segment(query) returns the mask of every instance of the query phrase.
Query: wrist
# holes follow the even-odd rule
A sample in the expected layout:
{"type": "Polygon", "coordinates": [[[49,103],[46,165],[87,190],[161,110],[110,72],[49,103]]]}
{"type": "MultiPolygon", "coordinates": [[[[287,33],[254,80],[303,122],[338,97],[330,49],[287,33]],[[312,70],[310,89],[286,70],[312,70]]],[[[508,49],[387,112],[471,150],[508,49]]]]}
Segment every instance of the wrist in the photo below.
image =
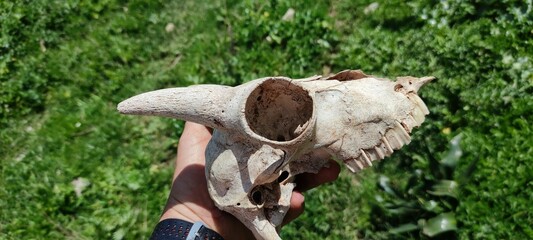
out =
{"type": "Polygon", "coordinates": [[[221,235],[205,226],[202,221],[197,221],[193,223],[180,219],[172,219],[171,218],[160,221],[155,228],[149,240],[174,240],[181,239],[190,240],[203,239],[220,240],[224,240],[221,235]]]}
{"type": "Polygon", "coordinates": [[[220,210],[213,206],[213,208],[205,207],[190,202],[182,203],[178,201],[174,201],[170,200],[165,208],[164,212],[160,218],[160,222],[168,219],[179,218],[193,223],[197,221],[202,221],[206,227],[221,235],[225,239],[254,239],[252,233],[237,219],[231,215],[220,210]]]}
{"type": "Polygon", "coordinates": [[[219,234],[223,235],[223,227],[220,226],[220,222],[217,222],[218,217],[214,214],[193,203],[181,203],[178,201],[170,200],[167,204],[164,211],[159,220],[161,222],[168,219],[181,219],[192,223],[200,221],[208,228],[219,234]]]}
{"type": "Polygon", "coordinates": [[[201,221],[201,218],[185,207],[183,207],[179,205],[175,205],[170,207],[168,206],[166,207],[162,215],[161,216],[159,221],[162,221],[168,219],[182,219],[190,222],[201,221]]]}

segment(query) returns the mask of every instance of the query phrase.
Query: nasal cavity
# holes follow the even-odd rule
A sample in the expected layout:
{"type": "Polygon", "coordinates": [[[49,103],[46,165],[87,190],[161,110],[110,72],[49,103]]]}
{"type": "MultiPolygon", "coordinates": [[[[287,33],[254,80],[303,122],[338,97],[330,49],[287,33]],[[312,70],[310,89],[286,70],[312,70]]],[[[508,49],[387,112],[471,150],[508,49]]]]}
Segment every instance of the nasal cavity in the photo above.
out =
{"type": "Polygon", "coordinates": [[[313,111],[313,103],[312,99],[309,95],[308,91],[286,79],[270,79],[265,81],[252,91],[246,102],[245,111],[247,123],[252,130],[257,134],[271,140],[281,142],[293,140],[303,133],[312,117],[313,111]]]}
{"type": "Polygon", "coordinates": [[[286,180],[289,176],[289,172],[287,171],[283,171],[279,176],[277,180],[278,183],[281,183],[286,180]]]}

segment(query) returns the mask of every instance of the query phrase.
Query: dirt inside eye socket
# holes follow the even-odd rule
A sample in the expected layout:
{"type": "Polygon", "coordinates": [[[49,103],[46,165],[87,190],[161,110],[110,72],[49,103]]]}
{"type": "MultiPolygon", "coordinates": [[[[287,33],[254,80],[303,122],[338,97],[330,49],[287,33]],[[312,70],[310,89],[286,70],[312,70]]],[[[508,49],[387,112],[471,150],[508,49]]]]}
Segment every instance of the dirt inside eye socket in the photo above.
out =
{"type": "Polygon", "coordinates": [[[245,109],[246,119],[247,123],[252,131],[261,136],[270,140],[281,142],[291,141],[301,135],[304,131],[313,114],[313,101],[307,90],[286,80],[280,79],[271,79],[265,81],[251,92],[247,100],[245,109]]]}

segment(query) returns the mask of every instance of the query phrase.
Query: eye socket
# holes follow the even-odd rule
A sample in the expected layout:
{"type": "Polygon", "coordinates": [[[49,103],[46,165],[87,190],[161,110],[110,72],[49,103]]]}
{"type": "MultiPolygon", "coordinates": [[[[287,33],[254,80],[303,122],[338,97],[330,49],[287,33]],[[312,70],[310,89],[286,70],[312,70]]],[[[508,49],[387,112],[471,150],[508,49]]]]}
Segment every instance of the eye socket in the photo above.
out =
{"type": "Polygon", "coordinates": [[[263,196],[263,193],[259,190],[261,189],[256,188],[251,192],[251,196],[250,198],[251,202],[257,205],[261,205],[263,204],[265,200],[263,196]]]}
{"type": "Polygon", "coordinates": [[[250,93],[246,101],[245,108],[245,117],[248,125],[253,132],[267,139],[279,142],[288,142],[300,136],[308,126],[313,114],[313,100],[307,90],[298,85],[291,83],[291,81],[286,79],[277,79],[273,78],[265,81],[250,93]]]}

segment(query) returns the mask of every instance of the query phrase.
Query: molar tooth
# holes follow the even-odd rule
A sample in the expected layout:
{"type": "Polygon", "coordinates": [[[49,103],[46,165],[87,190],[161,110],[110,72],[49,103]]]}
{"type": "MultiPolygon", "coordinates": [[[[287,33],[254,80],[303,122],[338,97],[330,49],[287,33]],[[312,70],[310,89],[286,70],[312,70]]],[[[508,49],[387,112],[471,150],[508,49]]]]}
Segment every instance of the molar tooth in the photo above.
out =
{"type": "Polygon", "coordinates": [[[417,124],[413,126],[419,126],[423,121],[424,123],[425,117],[425,113],[424,115],[423,110],[418,107],[415,107],[412,112],[413,117],[416,121],[417,124]]]}
{"type": "Polygon", "coordinates": [[[403,129],[404,129],[408,136],[411,132],[412,128],[410,124],[408,123],[410,122],[405,121],[408,119],[404,119],[403,121],[402,119],[401,125],[403,129]]]}
{"type": "Polygon", "coordinates": [[[382,139],[382,141],[387,150],[387,151],[389,154],[393,153],[393,150],[386,136],[385,135],[382,139]]]}
{"type": "Polygon", "coordinates": [[[386,137],[392,148],[393,149],[400,149],[404,144],[402,140],[394,129],[389,129],[386,134],[386,137]]]}
{"type": "Polygon", "coordinates": [[[421,98],[416,94],[411,93],[410,95],[409,93],[409,98],[421,109],[424,114],[425,115],[429,114],[429,110],[421,98]]]}
{"type": "Polygon", "coordinates": [[[356,165],[352,161],[348,161],[346,162],[345,163],[345,164],[350,171],[354,173],[356,173],[360,171],[360,169],[358,169],[356,165]]]}
{"type": "Polygon", "coordinates": [[[352,158],[344,160],[344,163],[348,169],[350,169],[351,172],[356,173],[362,170],[364,168],[360,167],[360,164],[357,164],[357,159],[355,158],[352,158]]]}
{"type": "Polygon", "coordinates": [[[419,125],[417,120],[414,118],[412,114],[408,114],[408,116],[404,121],[405,125],[407,125],[410,131],[411,130],[414,128],[414,127],[419,125]]]}
{"type": "Polygon", "coordinates": [[[356,160],[354,161],[359,168],[359,169],[363,170],[361,169],[364,169],[364,165],[360,162],[362,161],[358,161],[356,160]]]}
{"type": "Polygon", "coordinates": [[[371,161],[379,160],[380,159],[375,149],[367,149],[366,152],[368,156],[371,161]]]}
{"type": "Polygon", "coordinates": [[[349,168],[348,169],[354,173],[356,173],[362,170],[364,167],[356,158],[352,158],[344,161],[345,165],[349,168]]]}
{"type": "Polygon", "coordinates": [[[395,130],[398,135],[401,139],[404,144],[405,144],[409,143],[411,139],[409,134],[401,123],[397,122],[396,123],[396,127],[392,130],[395,130]]]}
{"type": "Polygon", "coordinates": [[[363,151],[361,148],[361,157],[364,161],[365,162],[366,162],[368,166],[372,166],[372,162],[366,153],[364,149],[363,151]]]}
{"type": "Polygon", "coordinates": [[[375,146],[374,149],[376,152],[379,158],[378,160],[384,159],[385,158],[385,154],[382,148],[380,147],[382,146],[375,146]]]}

